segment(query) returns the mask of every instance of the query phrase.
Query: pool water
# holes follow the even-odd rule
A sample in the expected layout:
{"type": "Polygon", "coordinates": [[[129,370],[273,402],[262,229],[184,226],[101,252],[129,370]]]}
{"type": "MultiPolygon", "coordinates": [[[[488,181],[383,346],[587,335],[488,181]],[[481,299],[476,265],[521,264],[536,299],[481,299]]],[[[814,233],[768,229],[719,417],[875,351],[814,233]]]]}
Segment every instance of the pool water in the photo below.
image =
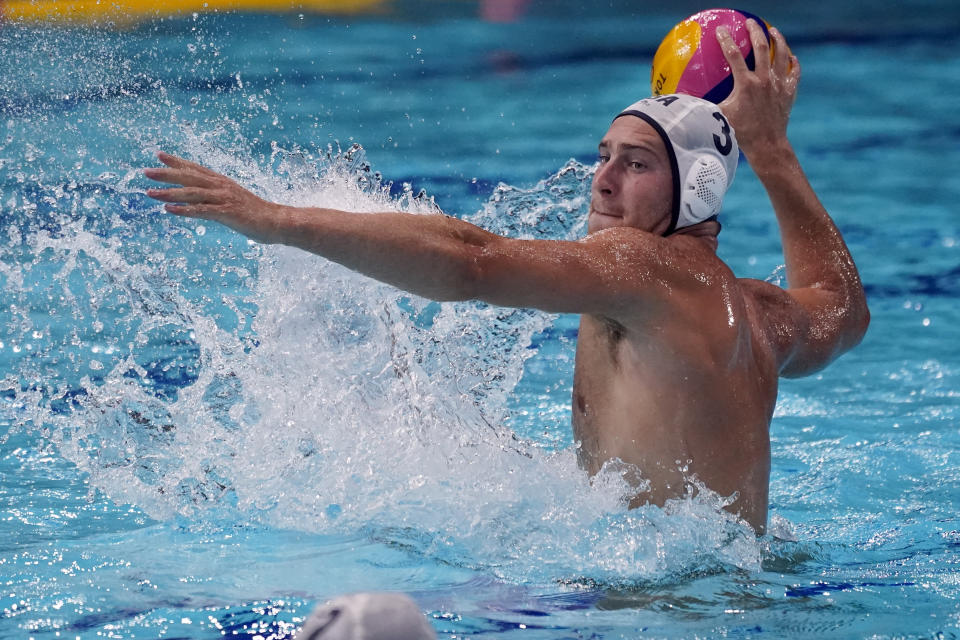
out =
{"type": "MultiPolygon", "coordinates": [[[[0,638],[289,638],[316,602],[350,590],[401,590],[413,596],[442,638],[960,637],[960,216],[958,100],[960,96],[959,8],[947,2],[862,10],[830,22],[815,10],[752,7],[785,32],[804,69],[790,132],[807,174],[848,240],[867,289],[873,320],[864,343],[816,376],[783,382],[773,423],[770,534],[760,539],[721,509],[728,499],[703,488],[665,506],[625,511],[623,471],[611,466],[590,484],[576,465],[568,414],[577,318],[468,303],[437,304],[411,297],[291,248],[255,245],[216,225],[171,218],[145,197],[141,171],[158,148],[180,153],[227,173],[274,200],[358,210],[445,211],[497,232],[528,237],[581,237],[597,142],[613,114],[648,91],[648,68],[657,41],[690,7],[641,15],[622,2],[603,13],[563,2],[508,25],[481,22],[460,4],[424,19],[423,8],[409,1],[410,14],[333,19],[314,15],[184,15],[121,29],[4,25],[0,32],[0,221],[0,638]]],[[[744,163],[724,206],[720,254],[743,277],[782,279],[777,227],[761,187],[744,163]]]]}

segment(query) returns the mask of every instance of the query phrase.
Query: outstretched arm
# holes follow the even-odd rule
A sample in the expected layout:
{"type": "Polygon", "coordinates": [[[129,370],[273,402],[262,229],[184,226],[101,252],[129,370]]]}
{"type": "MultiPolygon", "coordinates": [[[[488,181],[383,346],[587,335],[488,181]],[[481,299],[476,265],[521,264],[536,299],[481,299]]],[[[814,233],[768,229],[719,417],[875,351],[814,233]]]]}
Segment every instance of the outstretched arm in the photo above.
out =
{"type": "Polygon", "coordinates": [[[759,26],[751,20],[747,22],[753,46],[756,68],[751,73],[728,31],[717,29],[718,38],[734,77],[734,91],[720,106],[734,127],[740,147],[768,193],[780,227],[788,280],[787,322],[792,326],[775,328],[777,335],[790,337],[780,344],[781,371],[783,375],[803,375],[821,368],[862,339],[869,323],[869,312],[857,269],[840,233],[811,187],[787,138],[786,131],[789,115],[795,99],[800,73],[799,62],[790,54],[785,38],[774,28],[769,29],[774,42],[774,55],[771,63],[770,48],[759,26]]]}
{"type": "Polygon", "coordinates": [[[165,202],[169,213],[218,221],[261,243],[281,243],[307,250],[398,288],[435,300],[478,299],[505,306],[537,308],[551,312],[596,313],[621,318],[634,313],[655,311],[665,288],[655,284],[667,278],[650,265],[672,264],[659,253],[672,249],[651,235],[635,229],[610,229],[577,241],[518,240],[502,237],[455,218],[435,214],[380,213],[358,214],[329,209],[289,207],[265,201],[226,177],[184,159],[162,153],[157,156],[168,167],[145,169],[145,176],[181,187],[147,190],[148,196],[165,202]]]}

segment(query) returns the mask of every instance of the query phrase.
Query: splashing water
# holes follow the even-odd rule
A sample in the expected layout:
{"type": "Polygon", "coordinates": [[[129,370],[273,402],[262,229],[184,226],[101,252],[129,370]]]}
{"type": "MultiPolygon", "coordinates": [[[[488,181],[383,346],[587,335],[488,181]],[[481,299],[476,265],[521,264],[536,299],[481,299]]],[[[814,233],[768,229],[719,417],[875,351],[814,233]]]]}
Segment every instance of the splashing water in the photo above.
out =
{"type": "MultiPolygon", "coordinates": [[[[617,584],[725,566],[758,568],[761,550],[750,529],[721,510],[727,501],[703,488],[662,508],[624,509],[629,487],[615,464],[589,482],[570,449],[559,451],[519,438],[504,427],[509,397],[533,352],[530,339],[554,320],[546,314],[471,303],[438,304],[414,297],[304,252],[281,246],[254,246],[228,231],[157,214],[125,178],[63,190],[46,226],[23,236],[13,234],[4,248],[4,291],[14,299],[9,319],[25,349],[17,376],[6,376],[3,388],[21,408],[20,427],[42,427],[64,456],[90,475],[90,484],[119,502],[134,504],[154,518],[231,519],[323,532],[367,531],[370,535],[455,564],[488,569],[505,580],[586,580],[617,584]],[[102,212],[94,224],[82,211],[102,212]],[[67,201],[71,215],[59,214],[67,201]]],[[[198,160],[258,186],[264,196],[300,205],[325,206],[357,211],[396,210],[435,215],[433,200],[408,191],[393,199],[355,146],[343,154],[275,151],[272,174],[221,152],[200,151],[198,160]]],[[[556,174],[528,190],[501,185],[472,221],[494,231],[522,237],[581,237],[592,169],[572,161],[556,174]]]]}
{"type": "MultiPolygon", "coordinates": [[[[419,187],[488,229],[526,237],[579,238],[591,169],[562,160],[591,148],[637,76],[639,50],[656,48],[659,29],[639,36],[614,11],[524,24],[518,64],[491,66],[487,48],[516,39],[509,29],[458,19],[302,19],[204,12],[113,29],[3,23],[0,40],[0,101],[0,492],[5,592],[0,599],[0,636],[219,637],[224,634],[287,637],[316,599],[353,589],[407,589],[434,617],[438,633],[505,637],[770,636],[950,636],[957,628],[957,402],[957,223],[947,170],[956,132],[944,126],[956,101],[943,77],[946,32],[927,19],[903,42],[904,11],[889,9],[877,20],[841,34],[800,19],[790,29],[806,42],[806,96],[794,112],[791,138],[820,197],[835,217],[862,271],[874,319],[865,342],[819,376],[783,382],[771,433],[771,514],[770,533],[759,541],[719,508],[726,499],[696,489],[663,508],[624,509],[624,470],[612,465],[591,483],[575,463],[568,420],[576,319],[463,304],[434,304],[399,293],[295,250],[254,245],[216,225],[169,217],[144,196],[139,172],[158,148],[199,160],[282,202],[431,213],[437,209],[419,187]],[[896,73],[908,61],[925,107],[871,80],[896,73]],[[359,148],[327,152],[326,143],[362,141],[375,166],[367,168],[359,148]],[[916,183],[936,178],[945,188],[918,196],[916,183]],[[418,187],[387,186],[373,170],[418,187]],[[876,189],[850,189],[869,173],[876,189]],[[596,38],[564,37],[565,25],[596,38]],[[883,225],[899,209],[918,213],[883,225]]],[[[746,170],[727,197],[721,256],[740,275],[781,283],[782,249],[762,185],[746,170]]],[[[664,30],[677,19],[663,11],[664,30]]]]}
{"type": "MultiPolygon", "coordinates": [[[[33,42],[20,32],[15,44],[38,61],[39,75],[4,102],[10,135],[0,151],[11,151],[13,137],[48,139],[46,117],[62,109],[76,109],[59,142],[25,150],[20,167],[0,157],[0,176],[15,187],[1,207],[9,223],[0,242],[1,340],[11,366],[0,382],[0,396],[13,411],[14,429],[40,435],[88,475],[90,486],[159,520],[239,522],[319,532],[364,534],[438,560],[487,571],[506,581],[624,584],[728,567],[759,569],[761,546],[750,529],[721,509],[728,501],[691,480],[690,494],[665,506],[626,511],[627,471],[613,463],[591,481],[578,467],[574,450],[514,434],[510,401],[539,333],[553,325],[554,317],[536,311],[505,309],[472,302],[438,304],[409,295],[294,248],[255,245],[222,227],[169,217],[143,195],[139,168],[152,162],[141,154],[113,163],[74,120],[96,119],[108,140],[104,147],[156,149],[156,140],[173,140],[175,149],[250,186],[267,199],[303,206],[325,206],[363,213],[388,209],[432,216],[440,211],[431,198],[405,185],[399,194],[367,164],[362,147],[315,149],[272,147],[267,157],[254,152],[264,145],[214,108],[219,92],[234,92],[249,109],[240,119],[272,118],[267,92],[224,72],[217,54],[187,54],[197,78],[216,90],[191,106],[194,117],[209,106],[208,120],[186,124],[166,92],[174,80],[137,71],[148,51],[122,55],[105,41],[100,51],[48,57],[48,50],[71,49],[67,34],[39,33],[33,42]],[[147,95],[167,115],[144,122],[137,96],[147,95]],[[77,93],[86,85],[106,87],[100,96],[77,93]]],[[[573,161],[528,190],[501,184],[469,221],[512,237],[576,239],[583,236],[592,168],[573,161]]]]}

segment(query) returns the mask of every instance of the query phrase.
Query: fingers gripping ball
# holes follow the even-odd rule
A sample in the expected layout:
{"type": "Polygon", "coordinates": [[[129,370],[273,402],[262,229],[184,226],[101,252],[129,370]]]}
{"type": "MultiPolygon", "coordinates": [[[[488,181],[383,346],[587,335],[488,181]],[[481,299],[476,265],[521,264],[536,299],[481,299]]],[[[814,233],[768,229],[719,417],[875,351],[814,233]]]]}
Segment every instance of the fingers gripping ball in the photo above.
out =
{"type": "Polygon", "coordinates": [[[692,15],[675,26],[662,41],[655,54],[651,74],[651,88],[654,95],[681,93],[703,98],[714,103],[721,103],[733,90],[733,79],[730,68],[716,39],[716,27],[726,26],[743,55],[750,71],[755,68],[754,52],[746,24],[746,19],[753,19],[759,24],[770,46],[770,55],[773,60],[775,42],[771,39],[769,31],[770,25],[757,16],[745,11],[730,9],[710,9],[692,15]]]}

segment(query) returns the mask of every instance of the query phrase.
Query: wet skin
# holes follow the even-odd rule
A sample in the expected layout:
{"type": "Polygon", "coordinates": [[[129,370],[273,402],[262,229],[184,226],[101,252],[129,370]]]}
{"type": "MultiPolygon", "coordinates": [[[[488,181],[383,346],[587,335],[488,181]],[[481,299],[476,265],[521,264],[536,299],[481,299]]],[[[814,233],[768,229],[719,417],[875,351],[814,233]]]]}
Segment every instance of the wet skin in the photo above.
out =
{"type": "Polygon", "coordinates": [[[752,284],[744,286],[716,256],[712,222],[668,239],[659,236],[670,224],[671,201],[661,195],[671,193],[672,183],[669,161],[662,141],[648,123],[631,116],[615,120],[600,145],[600,164],[594,178],[588,228],[591,233],[628,227],[653,231],[644,240],[651,259],[643,272],[624,273],[621,277],[638,280],[638,287],[650,288],[644,304],[626,313],[583,314],[580,321],[573,395],[573,428],[583,466],[593,475],[610,459],[634,465],[651,488],[636,495],[631,504],[656,503],[682,494],[693,476],[724,497],[736,494],[735,511],[759,529],[766,518],[770,459],[768,429],[777,394],[777,362],[763,336],[763,314],[757,314],[752,284]]]}
{"type": "Polygon", "coordinates": [[[738,277],[716,256],[716,222],[703,222],[664,238],[671,212],[672,184],[663,143],[647,124],[634,116],[616,119],[600,143],[600,162],[593,183],[587,236],[578,242],[503,238],[450,216],[386,213],[357,215],[337,210],[296,208],[267,202],[220,174],[172,155],[158,154],[165,167],[145,170],[148,177],[180,187],[148,190],[148,195],[164,202],[169,213],[218,221],[258,241],[299,247],[412,293],[437,300],[477,299],[500,305],[581,314],[573,395],[573,426],[583,466],[593,475],[613,459],[636,466],[639,473],[631,506],[682,496],[691,477],[733,501],[728,507],[761,533],[766,525],[770,458],[768,430],[776,399],[778,376],[798,376],[817,371],[860,341],[870,320],[859,275],[839,232],[808,183],[785,133],[801,69],[778,31],[770,29],[777,44],[773,62],[761,29],[751,21],[748,26],[756,55],[756,70],[750,72],[729,34],[718,28],[718,38],[735,77],[735,90],[721,106],[751,164],[768,193],[781,232],[789,289],[738,277]]]}

